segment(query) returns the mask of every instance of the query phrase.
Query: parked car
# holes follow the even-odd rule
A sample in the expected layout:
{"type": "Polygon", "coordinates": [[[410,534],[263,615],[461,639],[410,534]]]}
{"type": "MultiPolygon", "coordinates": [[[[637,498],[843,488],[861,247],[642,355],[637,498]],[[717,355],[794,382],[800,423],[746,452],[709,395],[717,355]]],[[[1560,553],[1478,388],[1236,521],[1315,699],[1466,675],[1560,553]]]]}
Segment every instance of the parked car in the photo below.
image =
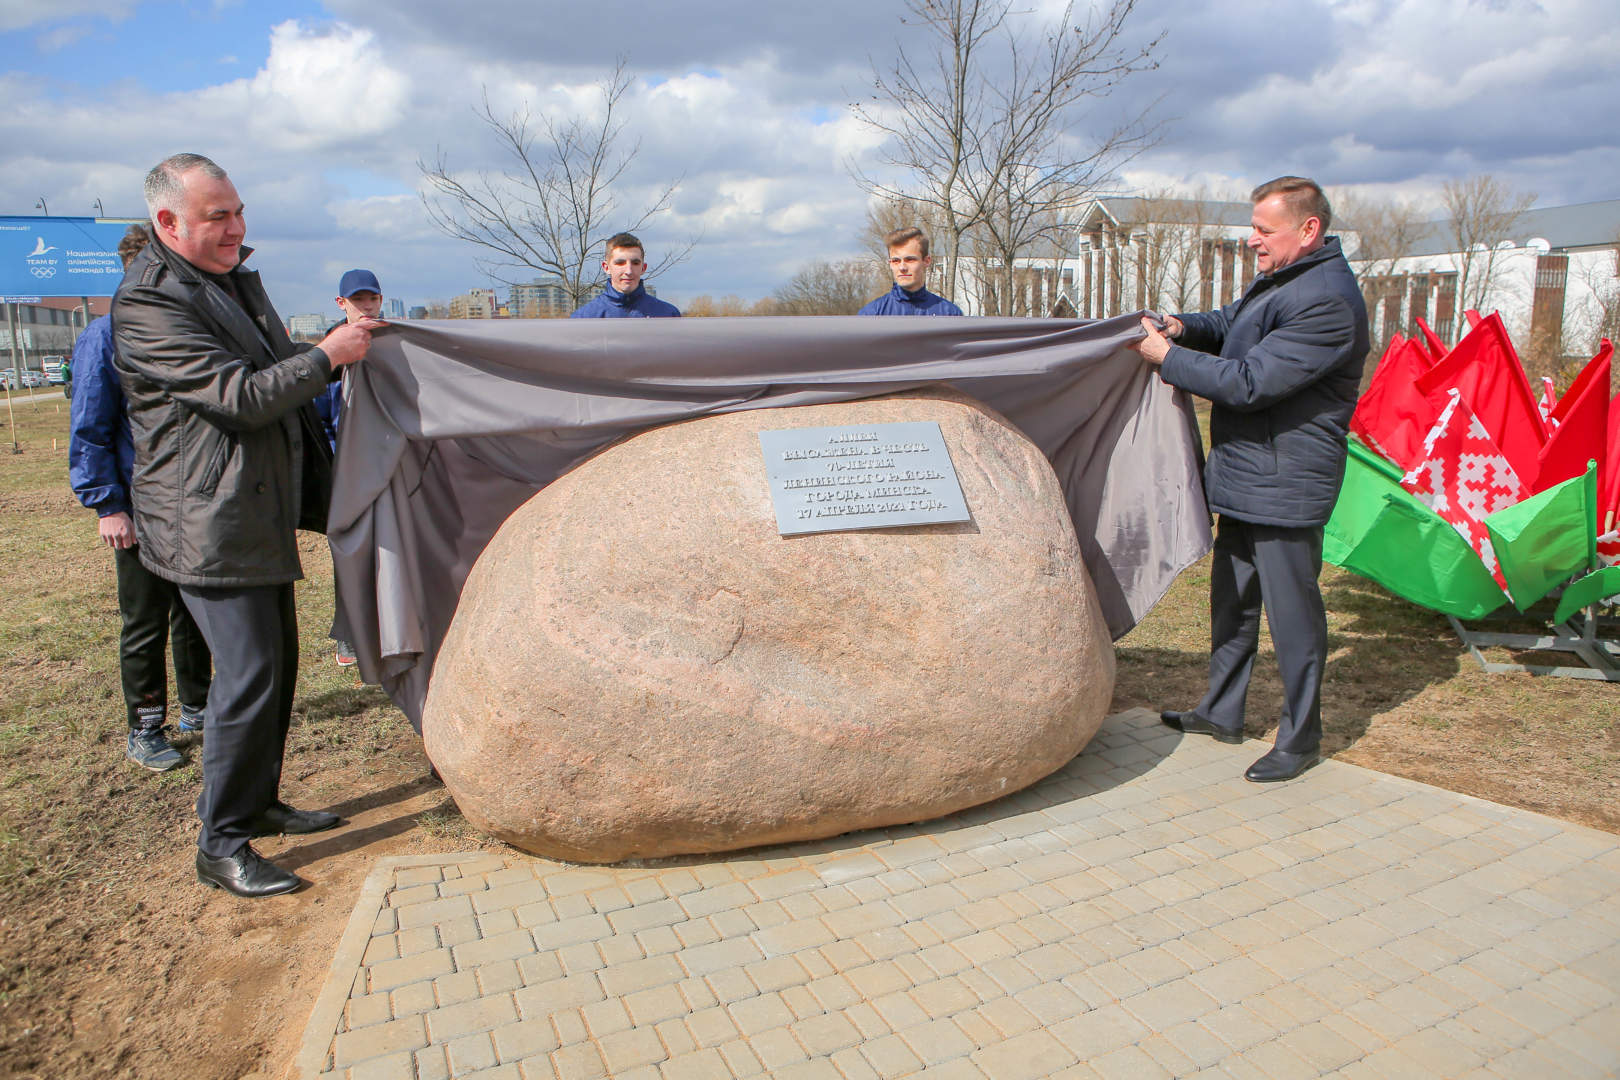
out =
{"type": "Polygon", "coordinates": [[[0,372],[0,386],[12,390],[45,386],[46,382],[42,373],[28,369],[23,370],[20,379],[15,368],[8,368],[0,372]]]}

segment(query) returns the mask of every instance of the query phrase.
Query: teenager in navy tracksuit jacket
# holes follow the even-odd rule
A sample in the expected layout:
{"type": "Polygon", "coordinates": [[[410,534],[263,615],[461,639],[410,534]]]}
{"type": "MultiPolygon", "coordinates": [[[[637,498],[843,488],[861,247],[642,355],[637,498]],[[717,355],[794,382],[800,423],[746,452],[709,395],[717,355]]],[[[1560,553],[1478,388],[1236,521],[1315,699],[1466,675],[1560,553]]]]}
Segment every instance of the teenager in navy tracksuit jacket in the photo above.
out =
{"type": "Polygon", "coordinates": [[[640,281],[648,268],[641,241],[630,233],[619,233],[609,239],[602,268],[609,282],[603,292],[573,312],[570,318],[657,318],[680,317],[681,313],[674,305],[651,296],[640,281]]]}
{"type": "MultiPolygon", "coordinates": [[[[131,760],[156,772],[182,765],[184,756],[170,745],[162,732],[167,716],[166,641],[172,644],[176,682],[181,702],[181,731],[201,730],[211,679],[211,654],[173,584],[151,573],[140,562],[132,521],[131,482],[134,452],[125,396],[115,367],[111,317],[103,316],[90,323],[75,344],[72,361],[75,389],[70,406],[69,481],[78,500],[98,514],[100,538],[113,549],[122,626],[120,634],[120,675],[129,729],[126,751],[131,760]]],[[[127,264],[148,240],[144,228],[134,226],[118,248],[127,264]]]]}
{"type": "Polygon", "coordinates": [[[927,236],[920,229],[908,228],[893,231],[884,238],[889,255],[888,265],[895,283],[890,291],[867,304],[857,314],[864,316],[960,316],[964,313],[954,303],[928,291],[924,286],[931,261],[927,236]]]}

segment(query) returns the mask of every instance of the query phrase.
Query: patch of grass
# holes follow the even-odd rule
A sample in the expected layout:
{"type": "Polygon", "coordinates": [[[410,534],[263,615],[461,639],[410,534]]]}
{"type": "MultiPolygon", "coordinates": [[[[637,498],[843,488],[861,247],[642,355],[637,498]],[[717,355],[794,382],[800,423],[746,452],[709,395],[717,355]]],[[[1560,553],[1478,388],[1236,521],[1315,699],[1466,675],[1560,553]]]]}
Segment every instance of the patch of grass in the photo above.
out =
{"type": "Polygon", "coordinates": [[[451,799],[447,799],[440,806],[420,813],[415,818],[416,825],[428,840],[454,850],[470,847],[477,847],[490,842],[489,838],[480,833],[469,824],[451,799]]]}
{"type": "MultiPolygon", "coordinates": [[[[44,402],[15,409],[21,453],[12,454],[9,417],[0,407],[0,667],[5,674],[0,701],[0,917],[10,917],[11,930],[0,938],[0,1005],[47,1016],[102,940],[117,940],[122,919],[152,895],[153,882],[186,884],[173,873],[195,835],[201,742],[194,737],[179,740],[189,759],[185,766],[160,775],[143,771],[124,760],[125,712],[118,676],[118,615],[113,557],[98,538],[95,517],[72,497],[67,480],[67,410],[44,402]],[[19,920],[29,920],[33,930],[18,933],[19,920]]],[[[306,776],[347,763],[376,760],[386,750],[417,755],[418,737],[377,688],[359,686],[352,670],[335,669],[320,630],[330,623],[332,611],[330,564],[324,537],[301,537],[301,553],[309,578],[295,588],[304,648],[288,761],[306,776]]],[[[0,1058],[12,1014],[0,1014],[0,1058]]],[[[171,723],[176,719],[178,694],[170,685],[171,723]]]]}

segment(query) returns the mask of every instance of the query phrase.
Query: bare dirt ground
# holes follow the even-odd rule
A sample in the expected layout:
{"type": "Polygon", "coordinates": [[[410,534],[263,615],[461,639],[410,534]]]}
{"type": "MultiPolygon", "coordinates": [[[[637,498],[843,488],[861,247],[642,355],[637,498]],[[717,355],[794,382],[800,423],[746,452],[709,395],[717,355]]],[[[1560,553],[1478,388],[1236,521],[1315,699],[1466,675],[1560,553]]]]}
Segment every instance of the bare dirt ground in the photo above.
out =
{"type": "MultiPolygon", "coordinates": [[[[499,847],[468,829],[444,788],[432,781],[417,736],[380,692],[333,665],[324,632],[331,613],[330,565],[321,537],[303,540],[307,579],[297,591],[305,649],[282,794],[295,805],[333,809],[348,819],[340,829],[313,837],[260,841],[261,852],[300,872],[312,885],[289,896],[247,903],[197,885],[193,873],[197,764],[155,777],[125,762],[116,665],[117,618],[110,556],[96,542],[93,518],[66,493],[65,427],[66,414],[47,405],[17,408],[23,454],[10,455],[11,428],[0,427],[0,970],[0,1077],[234,1080],[285,1076],[364,877],[379,856],[499,847]]],[[[1325,699],[1328,753],[1357,764],[1620,833],[1620,685],[1482,673],[1442,619],[1331,568],[1324,574],[1332,648],[1325,699]]],[[[1202,691],[1208,634],[1207,563],[1190,569],[1145,622],[1121,642],[1114,708],[1189,706],[1202,691]]],[[[1250,736],[1268,739],[1280,697],[1274,666],[1263,652],[1250,698],[1250,736]]]]}

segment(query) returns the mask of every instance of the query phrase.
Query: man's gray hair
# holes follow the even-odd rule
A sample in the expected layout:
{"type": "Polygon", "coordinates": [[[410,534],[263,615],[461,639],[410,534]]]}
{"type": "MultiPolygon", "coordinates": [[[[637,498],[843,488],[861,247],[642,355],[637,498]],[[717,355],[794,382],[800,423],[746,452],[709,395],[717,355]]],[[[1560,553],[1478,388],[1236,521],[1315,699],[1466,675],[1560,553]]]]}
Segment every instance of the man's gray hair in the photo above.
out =
{"type": "Polygon", "coordinates": [[[144,180],[144,194],[150,217],[155,222],[159,210],[166,209],[176,212],[180,210],[183,197],[183,175],[199,168],[211,179],[227,179],[225,171],[209,158],[195,153],[179,153],[166,158],[151,169],[144,180]]]}

